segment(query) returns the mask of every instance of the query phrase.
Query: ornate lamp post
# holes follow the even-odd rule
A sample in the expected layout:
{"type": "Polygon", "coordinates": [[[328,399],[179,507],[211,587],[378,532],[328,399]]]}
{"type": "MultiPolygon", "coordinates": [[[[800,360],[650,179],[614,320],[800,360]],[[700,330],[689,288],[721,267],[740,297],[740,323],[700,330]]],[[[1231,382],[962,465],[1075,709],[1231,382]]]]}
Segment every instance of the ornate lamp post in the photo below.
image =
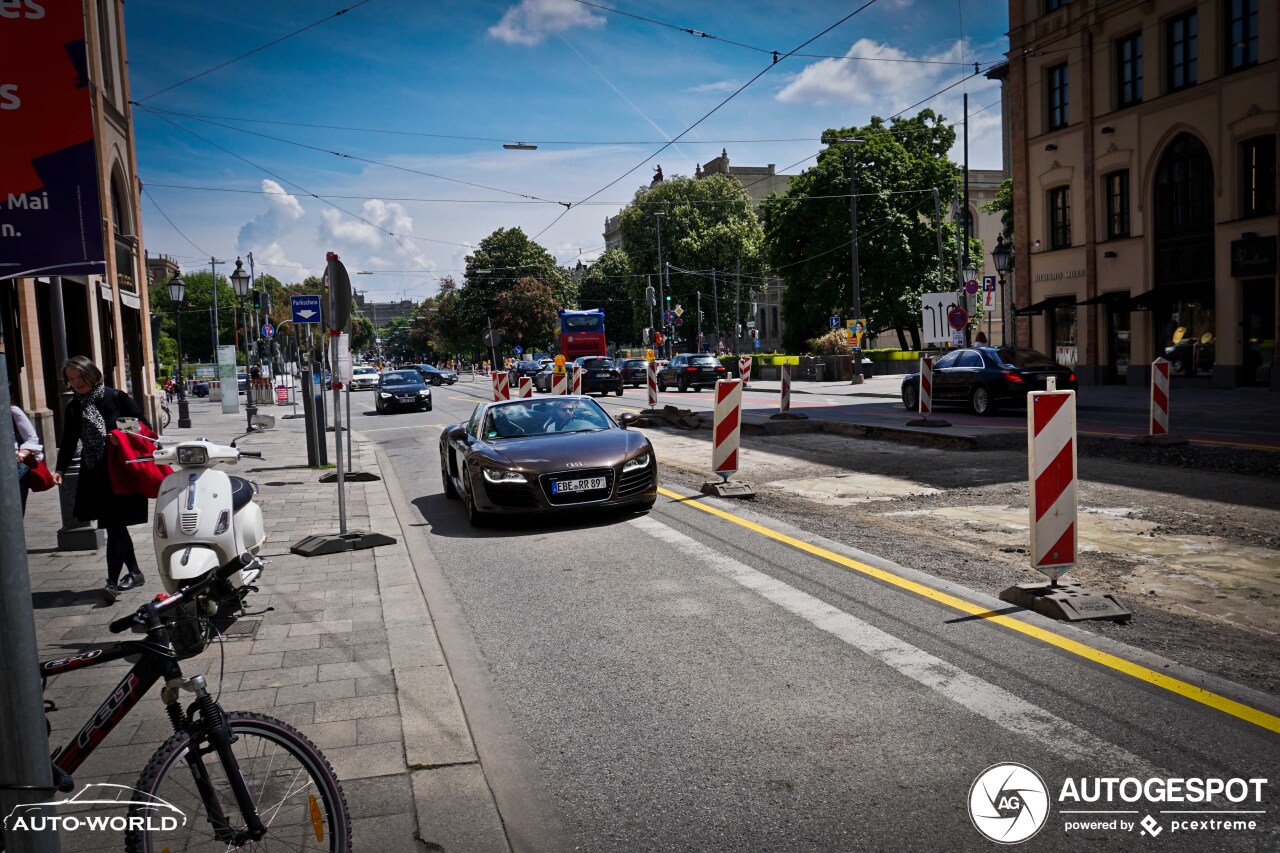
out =
{"type": "MultiPolygon", "coordinates": [[[[1007,314],[1008,301],[1006,297],[1005,286],[1005,276],[1009,266],[1012,254],[1010,247],[1004,244],[1003,235],[997,237],[997,246],[992,250],[991,254],[998,277],[998,281],[1000,289],[1002,322],[1002,345],[1008,346],[1010,326],[1012,319],[1012,313],[1007,314]]],[[[1016,329],[1015,331],[1013,345],[1016,346],[1016,329]]]]}
{"type": "Polygon", "coordinates": [[[170,299],[175,308],[177,331],[178,359],[177,369],[178,373],[178,406],[179,410],[178,427],[185,429],[191,427],[188,403],[185,390],[186,380],[183,362],[182,325],[181,306],[184,301],[185,289],[185,282],[175,273],[174,277],[168,282],[167,287],[170,299]]]}
{"type": "Polygon", "coordinates": [[[253,399],[253,390],[251,382],[248,323],[245,302],[251,281],[249,274],[243,270],[241,258],[237,257],[234,270],[230,277],[240,306],[241,314],[244,318],[245,326],[246,387],[246,408],[247,428],[252,429],[253,418],[257,413],[257,408],[253,399]]]}

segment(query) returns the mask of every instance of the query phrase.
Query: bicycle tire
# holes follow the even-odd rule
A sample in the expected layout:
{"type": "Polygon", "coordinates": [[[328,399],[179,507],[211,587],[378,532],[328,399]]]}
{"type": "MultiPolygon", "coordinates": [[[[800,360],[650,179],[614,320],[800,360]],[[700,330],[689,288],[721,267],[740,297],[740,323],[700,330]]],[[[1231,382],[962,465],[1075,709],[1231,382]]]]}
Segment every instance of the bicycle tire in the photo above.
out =
{"type": "Polygon", "coordinates": [[[171,420],[171,412],[167,407],[162,405],[161,408],[161,427],[162,431],[169,428],[171,420]]]}
{"type": "MultiPolygon", "coordinates": [[[[258,842],[248,841],[240,849],[268,849],[274,845],[293,850],[326,850],[332,853],[348,853],[351,849],[350,817],[341,784],[321,751],[296,729],[282,721],[261,714],[246,712],[224,713],[242,775],[256,799],[260,815],[270,832],[258,842]],[[310,781],[294,790],[299,775],[295,773],[284,796],[272,806],[278,790],[271,786],[283,784],[282,769],[277,763],[277,752],[273,752],[261,778],[254,771],[260,754],[244,754],[251,738],[272,745],[287,753],[310,781]],[[283,812],[302,817],[300,821],[276,823],[283,812]],[[308,790],[308,799],[296,799],[286,811],[285,802],[300,795],[308,790]],[[315,830],[322,823],[323,835],[315,830]]],[[[207,723],[201,722],[173,735],[158,748],[140,775],[129,817],[144,817],[155,813],[154,799],[159,799],[182,810],[186,822],[172,832],[130,829],[126,835],[126,850],[130,853],[157,853],[164,849],[225,851],[231,848],[227,841],[216,838],[185,758],[195,742],[221,802],[235,825],[244,826],[220,761],[206,737],[207,723]]]]}

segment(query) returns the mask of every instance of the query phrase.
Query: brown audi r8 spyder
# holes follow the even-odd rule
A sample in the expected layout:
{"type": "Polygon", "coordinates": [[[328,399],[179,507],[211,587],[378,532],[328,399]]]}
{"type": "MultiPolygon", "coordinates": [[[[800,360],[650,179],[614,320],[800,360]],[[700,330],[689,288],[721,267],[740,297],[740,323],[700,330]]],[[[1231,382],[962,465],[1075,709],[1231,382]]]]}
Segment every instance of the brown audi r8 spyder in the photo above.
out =
{"type": "Polygon", "coordinates": [[[657,461],[652,445],[643,434],[620,425],[592,399],[583,395],[513,400],[478,404],[467,422],[446,427],[440,438],[440,459],[445,496],[463,500],[471,525],[481,526],[494,515],[568,511],[606,507],[627,507],[647,511],[657,498],[657,461]]]}

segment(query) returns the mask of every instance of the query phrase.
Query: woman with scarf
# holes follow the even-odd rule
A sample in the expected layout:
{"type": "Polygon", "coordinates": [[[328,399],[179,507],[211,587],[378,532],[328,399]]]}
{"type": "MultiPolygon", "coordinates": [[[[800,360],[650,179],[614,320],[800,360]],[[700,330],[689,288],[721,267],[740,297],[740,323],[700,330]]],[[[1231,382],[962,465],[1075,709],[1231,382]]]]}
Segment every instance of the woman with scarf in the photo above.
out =
{"type": "Polygon", "coordinates": [[[99,528],[106,530],[107,581],[102,594],[108,603],[113,603],[120,592],[143,585],[144,581],[127,526],[148,523],[148,499],[142,494],[118,494],[113,489],[108,466],[107,442],[118,418],[130,417],[145,422],[142,412],[127,393],[106,386],[100,369],[86,357],[74,356],[63,367],[64,378],[75,395],[67,407],[54,477],[59,486],[74,456],[77,440],[81,445],[81,461],[73,513],[80,520],[97,520],[99,528]],[[125,566],[130,571],[122,581],[120,576],[125,566]]]}

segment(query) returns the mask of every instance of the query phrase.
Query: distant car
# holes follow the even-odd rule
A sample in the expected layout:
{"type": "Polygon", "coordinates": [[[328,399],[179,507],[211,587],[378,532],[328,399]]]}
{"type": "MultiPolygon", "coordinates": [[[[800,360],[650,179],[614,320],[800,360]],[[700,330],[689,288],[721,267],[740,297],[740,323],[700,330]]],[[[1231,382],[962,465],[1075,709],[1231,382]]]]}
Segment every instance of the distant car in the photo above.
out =
{"type": "Polygon", "coordinates": [[[429,364],[419,364],[411,366],[419,372],[425,381],[434,386],[451,385],[458,381],[458,374],[454,371],[442,369],[429,364]]]}
{"type": "Polygon", "coordinates": [[[403,409],[417,409],[431,412],[433,408],[430,389],[419,372],[413,369],[404,369],[381,373],[378,379],[375,407],[378,413],[386,413],[403,409]]]}
{"type": "Polygon", "coordinates": [[[624,383],[630,384],[634,389],[647,384],[647,362],[643,359],[624,359],[620,364],[624,383]]]}
{"type": "Polygon", "coordinates": [[[597,392],[607,395],[611,391],[622,397],[624,393],[624,381],[621,369],[612,359],[600,356],[584,356],[574,360],[574,365],[583,368],[582,392],[586,394],[597,392]]]}
{"type": "MultiPolygon", "coordinates": [[[[1076,376],[1071,368],[1059,364],[1044,354],[1028,348],[1010,348],[974,347],[954,350],[942,356],[934,363],[933,372],[932,399],[935,404],[965,404],[977,415],[989,414],[1003,404],[1025,405],[1027,392],[1046,389],[1046,378],[1054,376],[1058,390],[1078,390],[1076,376]]],[[[902,403],[907,410],[918,411],[919,395],[919,372],[904,376],[901,387],[902,403]]]]}
{"type": "Polygon", "coordinates": [[[1170,373],[1190,376],[1198,373],[1211,373],[1215,364],[1216,349],[1214,336],[1209,332],[1198,337],[1192,336],[1182,336],[1176,341],[1166,345],[1163,358],[1171,362],[1170,373]]]}
{"type": "Polygon", "coordinates": [[[239,394],[244,394],[247,392],[248,382],[248,375],[244,372],[237,372],[238,388],[239,394]]]}
{"type": "Polygon", "coordinates": [[[482,526],[491,515],[563,512],[601,507],[631,507],[647,511],[657,498],[657,461],[651,442],[638,431],[622,428],[593,399],[579,395],[549,398],[529,398],[476,405],[468,422],[445,427],[439,445],[442,480],[446,497],[463,499],[471,525],[482,526]]]}
{"type": "Polygon", "coordinates": [[[208,397],[210,393],[210,386],[208,380],[194,380],[190,386],[190,395],[196,397],[208,397]]]}
{"type": "Polygon", "coordinates": [[[711,353],[682,353],[674,356],[667,365],[658,372],[657,378],[658,390],[664,392],[668,386],[675,386],[681,393],[691,388],[701,390],[705,387],[714,387],[717,380],[727,378],[728,373],[717,357],[711,353]]]}
{"type": "Polygon", "coordinates": [[[553,373],[554,373],[554,363],[549,361],[543,365],[538,373],[533,376],[533,383],[535,391],[545,393],[550,393],[553,373]]]}
{"type": "Polygon", "coordinates": [[[377,368],[372,366],[357,366],[352,368],[352,375],[351,386],[352,390],[367,390],[375,388],[378,384],[379,372],[377,368]]]}
{"type": "Polygon", "coordinates": [[[533,377],[540,371],[541,365],[537,362],[529,360],[522,360],[514,363],[510,372],[515,373],[517,377],[533,377]]]}

